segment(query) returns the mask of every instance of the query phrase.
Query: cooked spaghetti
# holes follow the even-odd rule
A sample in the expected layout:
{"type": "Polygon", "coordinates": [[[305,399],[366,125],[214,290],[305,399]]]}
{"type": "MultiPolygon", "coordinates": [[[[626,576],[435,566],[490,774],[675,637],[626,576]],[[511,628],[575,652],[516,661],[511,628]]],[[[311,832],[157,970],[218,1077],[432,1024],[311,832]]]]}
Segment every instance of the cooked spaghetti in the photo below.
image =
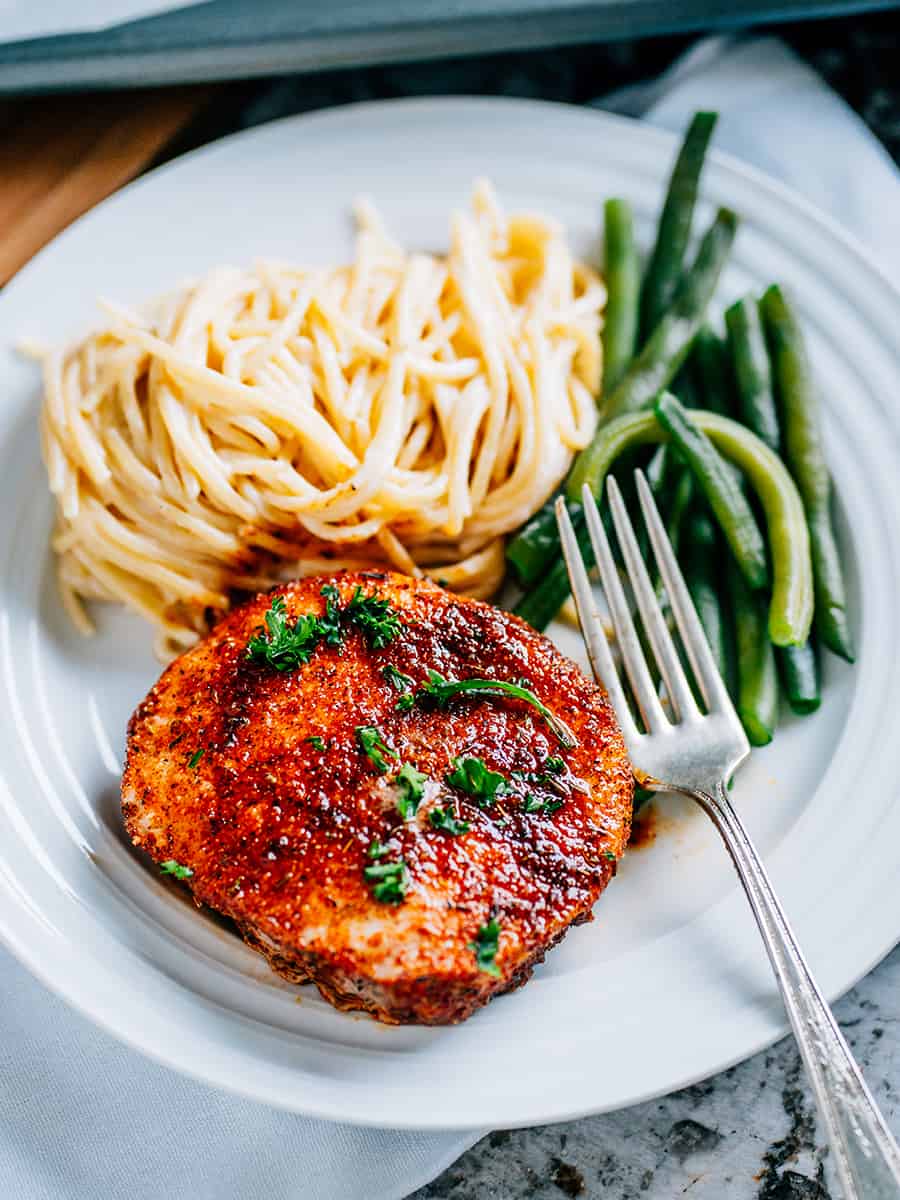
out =
{"type": "Polygon", "coordinates": [[[604,287],[594,272],[573,258],[562,228],[542,215],[504,216],[489,186],[475,188],[471,212],[453,218],[447,258],[405,252],[391,240],[370,204],[360,203],[355,261],[329,270],[266,262],[251,270],[219,269],[134,313],[106,304],[107,324],[77,345],[44,358],[43,453],[59,515],[54,540],[66,608],[82,631],[92,630],[83,599],[120,601],[156,625],[158,653],[167,657],[195,641],[241,594],[337,566],[387,565],[413,575],[427,574],[464,595],[487,597],[502,583],[504,537],[546,500],[595,429],[604,287]]]}

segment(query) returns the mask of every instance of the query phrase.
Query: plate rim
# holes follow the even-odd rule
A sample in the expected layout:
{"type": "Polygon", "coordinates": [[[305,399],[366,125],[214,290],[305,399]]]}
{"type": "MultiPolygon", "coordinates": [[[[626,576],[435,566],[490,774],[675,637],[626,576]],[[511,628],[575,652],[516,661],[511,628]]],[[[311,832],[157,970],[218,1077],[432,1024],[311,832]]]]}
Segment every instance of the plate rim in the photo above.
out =
{"type": "MultiPolygon", "coordinates": [[[[335,117],[382,110],[475,107],[538,110],[564,110],[567,116],[612,124],[655,137],[668,154],[678,143],[678,135],[635,119],[590,108],[534,99],[456,96],[452,97],[416,97],[353,103],[285,117],[233,133],[177,158],[140,177],[74,222],[29,262],[5,290],[3,308],[16,301],[18,281],[26,279],[51,251],[86,221],[104,210],[106,204],[119,202],[123,195],[190,161],[215,152],[240,139],[249,138],[276,125],[292,125],[333,121],[335,117]]],[[[337,1111],[333,1106],[298,1103],[296,1098],[247,1087],[183,1061],[139,1036],[127,1020],[106,1019],[86,1002],[74,997],[37,954],[29,953],[28,939],[18,937],[8,925],[6,911],[0,906],[0,938],[33,975],[75,1009],[121,1041],[149,1057],[202,1082],[294,1112],[364,1126],[382,1126],[376,1115],[337,1111]]],[[[814,221],[830,238],[837,240],[886,288],[900,311],[900,288],[867,247],[835,220],[789,186],[729,154],[713,151],[710,160],[749,180],[783,204],[814,221]]],[[[568,1120],[640,1102],[708,1077],[776,1042],[787,1030],[787,1020],[764,1039],[710,1070],[707,1066],[680,1082],[609,1106],[580,1106],[529,1119],[532,1123],[568,1120]]],[[[865,966],[836,990],[831,988],[830,999],[842,994],[868,973],[900,940],[900,926],[890,943],[874,952],[865,966]]],[[[460,1122],[419,1120],[404,1123],[391,1120],[391,1127],[401,1129],[469,1130],[478,1127],[460,1122]]],[[[8,883],[0,875],[0,892],[8,894],[8,883]]],[[[518,1126],[523,1122],[513,1117],[505,1124],[518,1126]]],[[[500,1118],[492,1127],[502,1128],[506,1122],[500,1118]]]]}

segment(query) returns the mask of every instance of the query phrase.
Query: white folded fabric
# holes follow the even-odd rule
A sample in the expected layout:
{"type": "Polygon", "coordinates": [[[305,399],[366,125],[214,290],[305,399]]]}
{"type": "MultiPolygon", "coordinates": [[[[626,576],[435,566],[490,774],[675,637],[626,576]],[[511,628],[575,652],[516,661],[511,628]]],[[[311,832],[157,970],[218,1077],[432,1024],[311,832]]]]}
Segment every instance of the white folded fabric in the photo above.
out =
{"type": "MultiPolygon", "coordinates": [[[[421,1134],[357,1129],[285,1114],[211,1089],[146,1060],[111,1039],[42,988],[7,953],[0,951],[0,1196],[24,1200],[155,1200],[165,1196],[210,1200],[399,1200],[437,1176],[481,1134],[421,1134]]],[[[900,190],[894,164],[859,119],[817,76],[776,39],[736,41],[716,38],[700,43],[660,80],[621,92],[597,104],[638,115],[680,132],[697,107],[721,112],[715,144],[786,181],[852,230],[900,275],[900,190]]]]}
{"type": "Polygon", "coordinates": [[[595,102],[597,106],[640,117],[681,134],[694,111],[709,108],[721,114],[714,136],[714,147],[728,152],[784,182],[835,219],[875,253],[878,264],[900,281],[900,177],[888,153],[858,115],[820,77],[782,42],[771,37],[748,40],[716,37],[701,41],[659,79],[627,88],[595,102]]]}

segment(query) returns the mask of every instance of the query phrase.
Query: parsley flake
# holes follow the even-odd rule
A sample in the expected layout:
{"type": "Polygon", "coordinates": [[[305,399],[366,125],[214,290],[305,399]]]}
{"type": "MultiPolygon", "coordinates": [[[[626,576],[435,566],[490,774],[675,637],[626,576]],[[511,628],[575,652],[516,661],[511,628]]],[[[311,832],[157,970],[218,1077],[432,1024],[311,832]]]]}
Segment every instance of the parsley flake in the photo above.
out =
{"type": "Polygon", "coordinates": [[[293,622],[288,622],[284,598],[278,595],[273,598],[269,609],[264,616],[266,632],[261,632],[249,640],[247,648],[247,657],[253,662],[281,671],[291,670],[308,662],[320,641],[319,618],[312,614],[302,614],[293,622]]]}
{"type": "Polygon", "coordinates": [[[608,861],[613,863],[617,863],[617,857],[614,852],[608,850],[604,850],[601,856],[608,861]]]}
{"type": "Polygon", "coordinates": [[[525,702],[537,710],[561,744],[571,749],[578,741],[567,725],[542,703],[532,691],[518,683],[482,678],[471,678],[455,681],[449,681],[436,671],[429,668],[427,681],[417,694],[417,699],[429,699],[440,707],[446,707],[454,697],[462,694],[507,695],[525,702]]]}
{"type": "Polygon", "coordinates": [[[376,767],[379,772],[383,774],[388,773],[389,765],[385,756],[396,759],[400,757],[397,752],[387,745],[384,741],[380,730],[375,726],[358,726],[355,730],[356,737],[360,747],[376,767]]]}
{"type": "Polygon", "coordinates": [[[187,765],[189,769],[193,770],[198,766],[206,751],[202,748],[195,751],[190,758],[187,765]]]}
{"type": "Polygon", "coordinates": [[[495,961],[499,946],[499,939],[501,928],[497,920],[492,918],[488,923],[479,929],[474,941],[468,944],[468,948],[475,952],[477,968],[481,971],[498,978],[502,975],[495,961]]]}
{"type": "Polygon", "coordinates": [[[391,904],[399,904],[405,896],[408,885],[408,871],[405,863],[401,860],[396,862],[380,863],[364,868],[364,875],[367,881],[374,884],[372,891],[375,899],[380,902],[391,904]]]}
{"type": "Polygon", "coordinates": [[[396,777],[399,793],[396,807],[401,819],[406,821],[416,814],[421,800],[424,794],[424,786],[428,777],[409,763],[404,763],[396,777]]]}
{"type": "Polygon", "coordinates": [[[161,863],[159,868],[161,873],[170,875],[180,880],[186,879],[192,876],[194,872],[191,868],[184,866],[172,858],[161,863]]]}
{"type": "Polygon", "coordinates": [[[400,671],[390,663],[381,669],[386,680],[391,684],[401,693],[395,705],[396,710],[403,712],[409,711],[415,703],[415,697],[412,691],[414,680],[408,675],[400,671]]]}
{"type": "Polygon", "coordinates": [[[342,642],[342,632],[340,623],[341,611],[339,606],[340,596],[337,588],[333,585],[324,585],[321,589],[321,594],[326,601],[325,614],[319,620],[319,632],[321,639],[330,645],[340,646],[342,642]]]}
{"type": "Polygon", "coordinates": [[[323,752],[327,749],[327,745],[324,739],[318,735],[313,735],[305,739],[308,744],[318,751],[323,752]]]}
{"type": "Polygon", "coordinates": [[[389,602],[374,595],[365,595],[358,584],[351,598],[343,610],[342,615],[345,620],[354,625],[361,631],[372,649],[382,649],[397,637],[402,632],[402,624],[396,611],[389,602]]]}
{"type": "Polygon", "coordinates": [[[556,798],[551,800],[543,801],[539,800],[531,794],[527,794],[523,800],[522,807],[524,812],[529,814],[538,813],[545,816],[551,815],[560,809],[565,803],[565,798],[556,798]]]}
{"type": "Polygon", "coordinates": [[[382,673],[387,681],[393,685],[399,692],[407,691],[412,688],[414,681],[412,677],[402,672],[392,664],[387,664],[382,669],[382,673]]]}
{"type": "Polygon", "coordinates": [[[493,804],[496,798],[505,791],[507,782],[503,775],[489,769],[481,759],[473,757],[453,759],[454,770],[445,776],[446,783],[474,797],[482,807],[488,807],[493,804]]]}
{"type": "Polygon", "coordinates": [[[458,836],[470,830],[470,822],[457,820],[447,808],[436,807],[431,809],[428,815],[429,822],[434,828],[451,836],[458,836]]]}
{"type": "Polygon", "coordinates": [[[341,609],[339,591],[333,584],[325,584],[320,591],[325,601],[325,612],[322,616],[306,613],[289,622],[283,596],[274,596],[264,618],[265,628],[249,640],[246,656],[255,663],[281,671],[292,670],[307,663],[321,642],[340,648],[343,638],[343,624],[348,623],[359,628],[372,649],[382,649],[402,631],[400,619],[388,601],[373,595],[365,595],[358,585],[347,604],[341,609]]]}
{"type": "Polygon", "coordinates": [[[389,847],[383,844],[376,839],[370,845],[367,852],[369,857],[374,860],[384,856],[389,851],[389,847]]]}

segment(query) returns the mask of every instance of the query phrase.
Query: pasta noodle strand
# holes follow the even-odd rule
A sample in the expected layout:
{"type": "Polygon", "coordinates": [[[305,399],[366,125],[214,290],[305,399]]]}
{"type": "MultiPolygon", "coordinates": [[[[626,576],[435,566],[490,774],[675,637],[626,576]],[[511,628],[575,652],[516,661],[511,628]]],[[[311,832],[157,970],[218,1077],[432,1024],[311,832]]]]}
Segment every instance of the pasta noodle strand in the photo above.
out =
{"type": "Polygon", "coordinates": [[[573,257],[563,230],[551,219],[533,214],[506,217],[489,185],[478,183],[470,211],[453,218],[447,257],[406,252],[391,239],[371,203],[357,204],[358,235],[354,262],[326,270],[269,262],[249,270],[220,268],[136,312],[106,303],[107,323],[78,344],[45,357],[41,440],[50,488],[57,501],[56,548],[64,605],[81,631],[92,629],[83,600],[123,603],[154,623],[159,656],[168,658],[196,640],[240,594],[292,577],[340,567],[383,566],[430,576],[465,594],[488,598],[503,582],[505,540],[559,485],[573,457],[594,433],[601,368],[600,335],[605,288],[597,275],[573,257]]]}

